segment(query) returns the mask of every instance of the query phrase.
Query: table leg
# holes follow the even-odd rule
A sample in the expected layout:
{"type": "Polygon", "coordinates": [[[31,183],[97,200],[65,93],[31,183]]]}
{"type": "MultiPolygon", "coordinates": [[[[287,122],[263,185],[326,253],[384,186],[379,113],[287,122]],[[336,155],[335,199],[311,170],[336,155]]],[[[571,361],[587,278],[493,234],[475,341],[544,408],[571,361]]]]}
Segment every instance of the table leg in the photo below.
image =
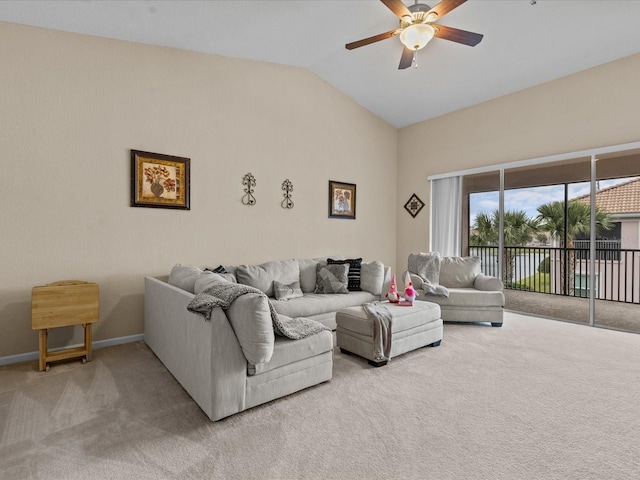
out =
{"type": "Polygon", "coordinates": [[[39,371],[45,371],[46,367],[47,345],[47,339],[48,329],[40,329],[39,332],[39,371]]]}
{"type": "Polygon", "coordinates": [[[93,324],[89,323],[84,325],[84,334],[85,340],[84,338],[85,343],[86,357],[87,362],[91,362],[92,352],[92,325],[93,324]]]}

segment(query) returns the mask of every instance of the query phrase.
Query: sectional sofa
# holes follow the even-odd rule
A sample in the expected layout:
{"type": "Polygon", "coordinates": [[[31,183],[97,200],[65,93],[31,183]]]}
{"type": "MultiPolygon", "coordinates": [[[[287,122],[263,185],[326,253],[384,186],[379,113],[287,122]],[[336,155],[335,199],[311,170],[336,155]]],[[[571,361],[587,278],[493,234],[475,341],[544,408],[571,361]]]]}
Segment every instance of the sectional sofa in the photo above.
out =
{"type": "Polygon", "coordinates": [[[332,375],[333,336],[331,330],[335,329],[335,312],[340,309],[382,299],[390,282],[390,269],[378,261],[364,263],[359,259],[347,259],[336,256],[268,262],[260,265],[219,266],[208,270],[193,266],[175,265],[168,277],[145,277],[145,342],[208,416],[215,421],[244,410],[331,379],[332,375]],[[198,295],[223,282],[252,286],[256,291],[239,296],[227,310],[214,308],[208,320],[187,308],[198,295]],[[271,304],[281,319],[304,317],[318,321],[325,329],[307,337],[295,340],[274,334],[271,304]]]}

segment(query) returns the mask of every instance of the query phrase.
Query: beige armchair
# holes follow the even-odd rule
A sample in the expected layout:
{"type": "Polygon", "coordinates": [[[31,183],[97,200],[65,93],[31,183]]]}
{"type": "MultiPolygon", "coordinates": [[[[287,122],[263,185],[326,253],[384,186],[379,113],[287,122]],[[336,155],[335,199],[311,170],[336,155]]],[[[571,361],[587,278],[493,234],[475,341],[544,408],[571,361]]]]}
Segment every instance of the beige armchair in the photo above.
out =
{"type": "Polygon", "coordinates": [[[408,270],[415,289],[420,293],[416,300],[432,302],[440,305],[443,322],[488,322],[495,327],[500,327],[503,323],[503,313],[505,300],[503,292],[503,283],[499,278],[488,276],[481,273],[481,259],[477,257],[441,257],[437,252],[409,254],[408,270]]]}

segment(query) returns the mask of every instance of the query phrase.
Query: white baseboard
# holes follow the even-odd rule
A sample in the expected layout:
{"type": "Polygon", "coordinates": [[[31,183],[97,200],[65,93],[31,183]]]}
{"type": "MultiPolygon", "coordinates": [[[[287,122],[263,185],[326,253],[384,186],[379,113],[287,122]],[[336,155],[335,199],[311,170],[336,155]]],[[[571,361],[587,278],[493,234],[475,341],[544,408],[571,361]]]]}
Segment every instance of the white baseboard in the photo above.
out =
{"type": "MultiPolygon", "coordinates": [[[[92,348],[97,349],[144,340],[144,334],[137,334],[135,335],[127,336],[104,340],[96,341],[92,343],[92,348]]],[[[22,354],[0,357],[0,366],[30,361],[39,360],[39,351],[35,351],[22,354]]],[[[68,348],[81,347],[82,343],[77,345],[73,345],[49,350],[52,351],[60,350],[68,348]]]]}

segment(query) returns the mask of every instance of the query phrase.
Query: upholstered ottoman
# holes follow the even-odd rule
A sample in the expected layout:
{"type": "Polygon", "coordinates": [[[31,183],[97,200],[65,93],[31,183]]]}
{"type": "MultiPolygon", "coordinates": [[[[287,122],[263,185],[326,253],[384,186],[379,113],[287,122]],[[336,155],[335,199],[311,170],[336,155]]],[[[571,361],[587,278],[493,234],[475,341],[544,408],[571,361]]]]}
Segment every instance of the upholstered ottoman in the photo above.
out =
{"type": "MultiPolygon", "coordinates": [[[[389,309],[392,318],[390,358],[397,356],[415,349],[430,345],[434,347],[440,345],[443,335],[443,325],[440,308],[436,303],[424,302],[415,302],[413,306],[401,306],[387,302],[381,303],[389,309]]],[[[387,360],[376,360],[373,335],[374,331],[373,323],[368,317],[362,306],[343,308],[336,313],[336,342],[342,353],[349,354],[355,354],[368,360],[371,365],[378,367],[386,364],[387,360]]]]}

